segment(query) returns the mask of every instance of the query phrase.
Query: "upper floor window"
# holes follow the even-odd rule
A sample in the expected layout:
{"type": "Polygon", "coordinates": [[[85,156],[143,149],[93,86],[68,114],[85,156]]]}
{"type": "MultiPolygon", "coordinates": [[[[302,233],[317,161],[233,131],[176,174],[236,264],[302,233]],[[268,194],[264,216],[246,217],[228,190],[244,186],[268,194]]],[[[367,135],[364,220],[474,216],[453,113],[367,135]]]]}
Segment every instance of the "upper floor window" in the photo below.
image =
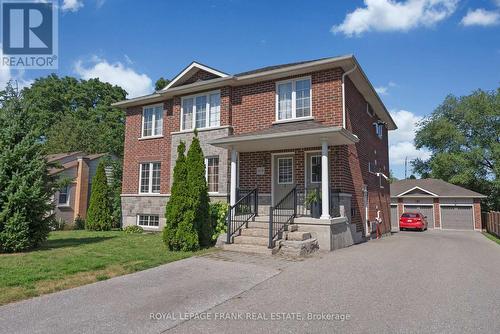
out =
{"type": "Polygon", "coordinates": [[[378,122],[376,123],[374,123],[375,130],[378,137],[381,139],[383,138],[383,131],[384,123],[378,122]]]}
{"type": "Polygon", "coordinates": [[[277,83],[276,96],[276,113],[277,120],[285,120],[311,116],[311,78],[301,78],[298,79],[287,81],[277,83]]]}
{"type": "Polygon", "coordinates": [[[216,127],[220,125],[220,92],[212,92],[208,93],[205,93],[201,95],[191,96],[182,98],[181,115],[181,130],[190,130],[196,128],[216,127]]]}
{"type": "Polygon", "coordinates": [[[161,162],[153,162],[151,163],[144,163],[140,164],[140,193],[160,193],[160,180],[161,162]]]}
{"type": "Polygon", "coordinates": [[[143,108],[142,126],[142,137],[162,136],[163,126],[163,105],[158,105],[156,106],[149,106],[143,108]]]}

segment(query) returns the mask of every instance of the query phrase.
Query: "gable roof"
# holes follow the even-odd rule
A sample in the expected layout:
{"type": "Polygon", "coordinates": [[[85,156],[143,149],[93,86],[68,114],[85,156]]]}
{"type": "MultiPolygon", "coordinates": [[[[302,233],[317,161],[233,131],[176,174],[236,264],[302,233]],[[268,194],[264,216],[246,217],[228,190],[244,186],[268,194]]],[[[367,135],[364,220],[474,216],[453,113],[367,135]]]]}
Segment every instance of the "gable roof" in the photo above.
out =
{"type": "Polygon", "coordinates": [[[109,155],[109,153],[101,153],[87,154],[81,151],[77,151],[75,152],[61,153],[48,155],[46,156],[47,162],[55,164],[55,166],[51,167],[48,172],[50,176],[61,172],[78,166],[78,158],[81,157],[90,161],[109,155]]]}
{"type": "Polygon", "coordinates": [[[182,70],[179,74],[175,76],[172,80],[167,86],[160,90],[160,92],[168,90],[170,88],[175,87],[180,85],[191,77],[196,71],[201,70],[212,74],[217,77],[221,78],[228,77],[228,74],[205,65],[195,61],[192,62],[192,63],[182,70]]]}
{"type": "Polygon", "coordinates": [[[216,89],[226,86],[238,86],[251,84],[268,80],[275,80],[298,75],[302,75],[318,71],[335,68],[341,68],[345,73],[354,69],[354,71],[348,75],[354,85],[371,106],[381,121],[385,122],[389,130],[393,130],[397,128],[396,124],[353,54],[343,56],[323,58],[312,60],[290,63],[279,65],[268,66],[234,75],[230,75],[194,61],[180,73],[163,89],[152,94],[145,96],[117,102],[111,105],[117,107],[126,108],[148,104],[158,103],[175,96],[191,94],[196,93],[203,90],[216,89]],[[182,85],[182,83],[191,78],[194,73],[200,69],[216,75],[215,79],[202,80],[182,85]]]}
{"type": "Polygon", "coordinates": [[[486,196],[462,187],[446,182],[442,180],[429,178],[430,179],[409,179],[396,181],[390,184],[391,196],[392,198],[401,197],[412,197],[410,196],[419,197],[425,196],[438,197],[454,197],[485,198],[486,196]],[[414,194],[410,194],[417,189],[430,195],[414,194]]]}

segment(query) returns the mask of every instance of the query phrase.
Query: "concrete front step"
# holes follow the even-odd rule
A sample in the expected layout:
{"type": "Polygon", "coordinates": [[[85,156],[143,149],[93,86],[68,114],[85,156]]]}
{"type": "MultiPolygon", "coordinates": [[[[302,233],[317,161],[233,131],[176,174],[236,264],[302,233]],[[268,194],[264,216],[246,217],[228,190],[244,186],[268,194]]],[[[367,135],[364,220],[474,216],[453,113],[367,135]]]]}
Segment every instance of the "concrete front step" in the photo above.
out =
{"type": "Polygon", "coordinates": [[[243,228],[241,231],[241,236],[246,236],[257,237],[268,238],[269,234],[269,232],[268,228],[243,228]]]}
{"type": "Polygon", "coordinates": [[[254,245],[244,244],[224,244],[222,247],[223,250],[238,252],[247,253],[262,254],[266,254],[270,255],[273,254],[273,250],[268,248],[267,247],[267,246],[254,245]]]}
{"type": "Polygon", "coordinates": [[[253,228],[268,229],[269,227],[269,223],[267,222],[253,221],[249,221],[248,224],[248,228],[253,228]]]}
{"type": "Polygon", "coordinates": [[[305,232],[293,231],[295,232],[291,232],[287,233],[286,238],[287,240],[296,241],[303,241],[311,238],[311,234],[309,232],[305,232]]]}
{"type": "Polygon", "coordinates": [[[264,237],[246,236],[236,236],[234,239],[234,244],[245,244],[254,245],[267,246],[269,242],[268,238],[264,237]]]}

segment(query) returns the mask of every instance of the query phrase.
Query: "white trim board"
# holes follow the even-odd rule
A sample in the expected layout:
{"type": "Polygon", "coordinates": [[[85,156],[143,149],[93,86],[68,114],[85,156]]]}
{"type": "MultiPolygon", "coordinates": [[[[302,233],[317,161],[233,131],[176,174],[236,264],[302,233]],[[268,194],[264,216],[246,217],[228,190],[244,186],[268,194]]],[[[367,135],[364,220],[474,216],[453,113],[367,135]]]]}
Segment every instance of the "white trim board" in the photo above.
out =
{"type": "Polygon", "coordinates": [[[165,87],[160,91],[165,91],[170,88],[172,87],[194,68],[208,72],[218,76],[222,78],[228,77],[228,74],[222,72],[196,62],[192,62],[191,64],[182,71],[165,87]]]}
{"type": "Polygon", "coordinates": [[[439,197],[438,195],[427,190],[418,186],[416,186],[412,188],[401,193],[395,196],[398,197],[405,195],[407,193],[417,189],[427,193],[435,197],[439,197]]]}

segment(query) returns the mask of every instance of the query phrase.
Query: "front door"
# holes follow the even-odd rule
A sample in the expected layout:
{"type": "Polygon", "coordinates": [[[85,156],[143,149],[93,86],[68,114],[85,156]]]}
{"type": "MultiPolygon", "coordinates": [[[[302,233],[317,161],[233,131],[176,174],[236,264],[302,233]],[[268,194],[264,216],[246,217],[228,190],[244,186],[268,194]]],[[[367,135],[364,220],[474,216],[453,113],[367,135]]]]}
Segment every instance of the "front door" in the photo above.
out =
{"type": "Polygon", "coordinates": [[[287,193],[291,191],[295,184],[294,159],[294,154],[280,154],[273,156],[273,165],[272,180],[273,184],[272,199],[272,206],[276,205],[287,193]]]}

